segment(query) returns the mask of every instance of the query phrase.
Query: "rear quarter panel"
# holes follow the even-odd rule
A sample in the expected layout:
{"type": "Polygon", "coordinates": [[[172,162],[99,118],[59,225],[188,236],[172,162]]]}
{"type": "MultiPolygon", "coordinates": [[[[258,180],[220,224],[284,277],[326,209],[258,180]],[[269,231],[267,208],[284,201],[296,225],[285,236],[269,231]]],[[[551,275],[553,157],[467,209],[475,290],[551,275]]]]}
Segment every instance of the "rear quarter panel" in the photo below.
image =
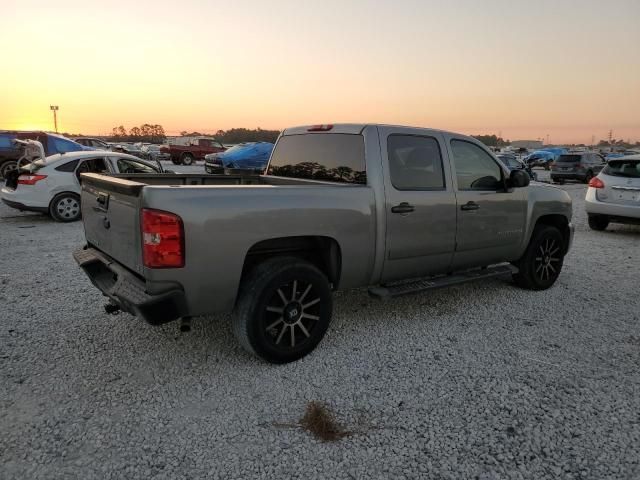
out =
{"type": "Polygon", "coordinates": [[[340,247],[342,260],[340,287],[345,288],[367,285],[371,279],[376,245],[374,196],[371,188],[366,186],[292,186],[254,185],[248,186],[220,186],[215,188],[194,186],[176,188],[151,186],[143,188],[143,206],[169,211],[180,216],[183,220],[185,233],[185,267],[181,269],[155,270],[145,268],[144,277],[154,282],[177,281],[183,285],[191,314],[197,315],[231,310],[234,305],[247,252],[258,242],[274,238],[296,236],[320,236],[334,238],[340,247]]]}

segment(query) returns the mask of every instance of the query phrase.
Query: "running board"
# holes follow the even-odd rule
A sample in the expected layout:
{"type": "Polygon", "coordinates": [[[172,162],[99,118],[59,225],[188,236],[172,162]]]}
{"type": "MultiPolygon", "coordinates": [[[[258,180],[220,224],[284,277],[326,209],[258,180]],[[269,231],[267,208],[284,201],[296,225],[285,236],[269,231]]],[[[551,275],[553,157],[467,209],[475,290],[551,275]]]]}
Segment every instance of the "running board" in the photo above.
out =
{"type": "Polygon", "coordinates": [[[391,284],[369,288],[368,291],[370,295],[381,299],[385,299],[414,293],[457,285],[481,279],[496,277],[509,276],[517,272],[517,268],[509,264],[501,264],[501,265],[455,273],[450,275],[424,278],[416,280],[411,282],[391,284]]]}

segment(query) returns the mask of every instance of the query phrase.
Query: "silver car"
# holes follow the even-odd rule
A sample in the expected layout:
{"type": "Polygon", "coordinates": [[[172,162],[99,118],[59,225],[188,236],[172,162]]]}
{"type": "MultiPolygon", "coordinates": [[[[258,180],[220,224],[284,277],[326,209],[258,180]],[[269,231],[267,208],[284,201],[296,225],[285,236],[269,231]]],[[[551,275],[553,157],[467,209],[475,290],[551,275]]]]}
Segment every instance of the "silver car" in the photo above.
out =
{"type": "Polygon", "coordinates": [[[585,202],[589,225],[594,230],[605,230],[610,222],[628,224],[640,224],[640,154],[616,159],[610,160],[598,176],[593,178],[589,183],[589,187],[587,191],[585,202]]]}

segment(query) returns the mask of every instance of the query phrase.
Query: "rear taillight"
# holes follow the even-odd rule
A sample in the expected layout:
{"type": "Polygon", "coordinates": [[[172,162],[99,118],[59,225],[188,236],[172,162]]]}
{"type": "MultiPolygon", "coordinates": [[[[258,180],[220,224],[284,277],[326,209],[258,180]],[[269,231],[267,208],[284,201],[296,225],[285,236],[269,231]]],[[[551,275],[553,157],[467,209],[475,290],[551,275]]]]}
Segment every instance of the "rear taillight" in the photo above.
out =
{"type": "Polygon", "coordinates": [[[333,125],[332,124],[328,124],[326,125],[314,125],[308,128],[307,131],[312,132],[329,131],[333,129],[333,125]]]}
{"type": "Polygon", "coordinates": [[[142,209],[141,214],[141,222],[143,261],[144,266],[150,268],[180,268],[184,266],[185,253],[184,248],[184,230],[182,221],[180,217],[172,213],[150,209],[142,209]]]}
{"type": "Polygon", "coordinates": [[[588,186],[593,188],[600,189],[605,188],[605,184],[604,183],[600,178],[596,177],[593,177],[589,182],[588,186]]]}
{"type": "Polygon", "coordinates": [[[17,183],[20,185],[34,185],[39,181],[44,179],[48,177],[45,175],[27,175],[23,174],[18,177],[18,179],[17,183]]]}

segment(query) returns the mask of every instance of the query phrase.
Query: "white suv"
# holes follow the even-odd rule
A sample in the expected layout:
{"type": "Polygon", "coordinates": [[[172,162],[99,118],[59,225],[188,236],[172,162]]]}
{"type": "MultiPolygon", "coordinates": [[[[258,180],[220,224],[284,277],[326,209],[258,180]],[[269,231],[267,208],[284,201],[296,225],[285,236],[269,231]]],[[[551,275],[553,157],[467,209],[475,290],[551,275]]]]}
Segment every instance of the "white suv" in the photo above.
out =
{"type": "Polygon", "coordinates": [[[640,155],[634,155],[610,160],[598,176],[590,181],[585,200],[585,206],[588,217],[589,226],[595,230],[605,230],[610,222],[628,224],[640,224],[640,155]]]}
{"type": "Polygon", "coordinates": [[[107,151],[83,151],[54,155],[35,161],[8,175],[5,186],[0,190],[2,201],[11,207],[21,210],[48,213],[57,221],[68,222],[78,220],[81,214],[80,205],[80,174],[89,172],[100,173],[163,173],[162,165],[140,159],[131,155],[107,151]]]}

